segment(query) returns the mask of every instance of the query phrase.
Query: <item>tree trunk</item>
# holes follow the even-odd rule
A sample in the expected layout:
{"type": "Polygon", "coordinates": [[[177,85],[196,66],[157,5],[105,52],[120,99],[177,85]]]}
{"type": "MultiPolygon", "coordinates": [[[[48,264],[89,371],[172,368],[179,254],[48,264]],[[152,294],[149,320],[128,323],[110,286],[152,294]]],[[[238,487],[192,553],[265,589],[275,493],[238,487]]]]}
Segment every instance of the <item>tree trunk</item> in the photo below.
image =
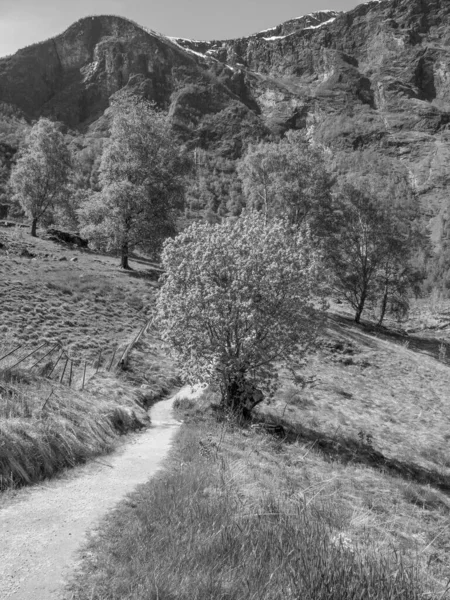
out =
{"type": "Polygon", "coordinates": [[[130,269],[129,264],[129,252],[128,243],[124,243],[122,246],[121,257],[121,268],[128,270],[130,269]]]}
{"type": "Polygon", "coordinates": [[[228,382],[223,400],[224,405],[234,413],[245,419],[251,419],[251,414],[253,409],[264,400],[264,395],[254,384],[246,380],[244,374],[240,373],[228,382]]]}
{"type": "Polygon", "coordinates": [[[387,307],[388,297],[388,290],[387,285],[384,292],[384,294],[381,307],[381,311],[378,323],[376,325],[381,326],[384,319],[387,307]]]}
{"type": "Polygon", "coordinates": [[[360,322],[361,316],[364,309],[367,294],[363,293],[361,296],[359,303],[356,310],[355,317],[355,322],[359,324],[360,322]]]}
{"type": "Polygon", "coordinates": [[[37,232],[36,234],[37,228],[37,218],[33,218],[32,221],[31,232],[31,236],[33,237],[37,237],[37,232]]]}

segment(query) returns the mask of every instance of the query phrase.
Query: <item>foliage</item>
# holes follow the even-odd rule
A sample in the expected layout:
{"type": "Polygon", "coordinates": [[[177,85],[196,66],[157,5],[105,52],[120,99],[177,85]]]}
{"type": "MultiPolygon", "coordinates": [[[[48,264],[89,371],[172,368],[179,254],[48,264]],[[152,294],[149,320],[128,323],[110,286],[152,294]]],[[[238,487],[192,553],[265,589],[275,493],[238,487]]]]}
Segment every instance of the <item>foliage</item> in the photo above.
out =
{"type": "Polygon", "coordinates": [[[81,233],[98,246],[121,251],[123,268],[128,268],[129,253],[138,245],[149,251],[157,251],[165,238],[175,233],[175,210],[182,205],[184,190],[184,176],[189,164],[176,146],[166,117],[148,102],[121,98],[113,105],[113,120],[110,142],[104,150],[100,167],[100,181],[102,188],[100,192],[92,194],[79,210],[78,214],[82,225],[81,233]]]}
{"type": "Polygon", "coordinates": [[[416,233],[410,220],[401,207],[385,204],[380,197],[370,193],[369,189],[346,183],[341,186],[333,201],[332,209],[327,218],[326,234],[323,238],[326,262],[330,268],[335,290],[355,311],[355,321],[359,322],[367,302],[375,303],[381,299],[380,324],[384,317],[389,301],[393,310],[408,307],[405,303],[409,290],[416,280],[420,280],[420,272],[412,267],[409,261],[415,242],[416,233]]]}
{"type": "Polygon", "coordinates": [[[195,209],[204,209],[208,220],[208,215],[217,215],[221,217],[228,215],[233,216],[239,216],[244,206],[244,200],[242,196],[241,182],[236,176],[236,162],[210,155],[200,149],[196,149],[194,154],[195,166],[195,176],[191,182],[187,195],[187,202],[191,211],[195,209]]]}
{"type": "Polygon", "coordinates": [[[277,364],[282,361],[294,368],[299,365],[308,347],[314,340],[319,322],[315,302],[320,292],[317,255],[311,248],[308,232],[293,232],[283,221],[275,219],[266,224],[264,216],[258,213],[249,213],[234,221],[226,221],[219,225],[195,224],[165,245],[162,256],[163,266],[166,272],[157,302],[157,316],[163,337],[171,346],[178,359],[183,377],[190,382],[208,380],[220,388],[224,404],[243,411],[250,396],[252,404],[261,401],[261,394],[256,394],[256,386],[261,386],[270,393],[277,376],[277,364]]]}
{"type": "Polygon", "coordinates": [[[63,136],[58,129],[57,125],[48,119],[41,118],[31,130],[17,160],[11,174],[11,185],[12,191],[26,213],[32,220],[32,235],[36,235],[37,223],[63,200],[71,168],[71,157],[63,136]]]}
{"type": "Polygon", "coordinates": [[[262,211],[270,218],[274,216],[287,217],[291,224],[298,225],[308,220],[318,225],[320,221],[320,214],[323,204],[329,203],[332,180],[325,167],[324,158],[320,151],[309,146],[300,133],[288,132],[285,138],[278,142],[260,143],[255,146],[250,146],[246,154],[240,162],[238,169],[239,175],[243,183],[243,189],[248,207],[262,211]]]}

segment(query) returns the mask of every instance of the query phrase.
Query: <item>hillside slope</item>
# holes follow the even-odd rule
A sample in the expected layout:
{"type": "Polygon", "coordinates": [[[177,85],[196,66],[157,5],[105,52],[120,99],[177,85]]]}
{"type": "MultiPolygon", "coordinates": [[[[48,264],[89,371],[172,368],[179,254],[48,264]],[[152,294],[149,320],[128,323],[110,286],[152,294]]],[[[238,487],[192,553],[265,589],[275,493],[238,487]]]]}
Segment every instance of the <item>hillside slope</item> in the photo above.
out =
{"type": "Polygon", "coordinates": [[[107,16],[84,18],[57,37],[21,50],[12,56],[0,59],[0,101],[20,111],[29,119],[44,115],[60,120],[76,130],[91,128],[108,131],[102,117],[112,95],[122,88],[155,101],[167,110],[183,138],[192,147],[200,147],[230,159],[238,157],[249,141],[293,128],[304,130],[310,137],[332,149],[345,152],[368,148],[403,161],[410,171],[411,181],[422,198],[424,210],[430,220],[434,242],[439,246],[448,236],[449,141],[450,103],[450,6],[446,0],[384,0],[367,2],[346,13],[323,11],[295,19],[242,39],[203,42],[163,36],[119,17],[107,16]]]}

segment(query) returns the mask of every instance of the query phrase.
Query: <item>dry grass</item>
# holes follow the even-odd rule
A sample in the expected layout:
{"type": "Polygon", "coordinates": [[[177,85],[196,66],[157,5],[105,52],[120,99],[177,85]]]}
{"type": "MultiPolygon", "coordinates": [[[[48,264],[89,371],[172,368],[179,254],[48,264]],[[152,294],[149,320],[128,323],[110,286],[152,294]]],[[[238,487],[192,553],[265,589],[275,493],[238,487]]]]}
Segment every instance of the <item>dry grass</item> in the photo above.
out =
{"type": "Polygon", "coordinates": [[[13,488],[49,477],[64,468],[70,467],[113,449],[120,434],[147,426],[149,419],[144,408],[139,406],[137,397],[124,385],[120,388],[112,378],[105,375],[93,380],[82,393],[24,372],[0,372],[0,489],[13,488]],[[115,394],[110,393],[109,388],[115,388],[115,394]]]}
{"type": "Polygon", "coordinates": [[[284,411],[286,418],[293,423],[301,424],[305,431],[305,436],[330,436],[342,441],[347,439],[359,442],[368,436],[372,446],[384,456],[435,471],[450,480],[450,455],[447,450],[450,437],[450,367],[424,353],[415,351],[386,339],[381,339],[353,325],[331,321],[321,351],[311,358],[304,375],[307,381],[303,390],[294,388],[286,381],[268,411],[280,414],[284,411]]]}
{"type": "Polygon", "coordinates": [[[122,351],[150,316],[156,283],[146,278],[146,268],[126,274],[117,267],[117,259],[88,253],[40,239],[33,239],[21,229],[0,231],[1,239],[7,247],[0,258],[0,357],[19,346],[17,351],[0,362],[0,489],[12,488],[51,476],[63,468],[69,467],[112,449],[116,444],[120,434],[148,425],[147,407],[172,387],[174,380],[173,366],[162,354],[158,344],[149,333],[132,352],[127,372],[119,374],[108,370],[115,352],[117,361],[122,351]],[[25,249],[36,258],[23,258],[20,253],[25,249]],[[82,391],[84,376],[86,385],[82,391]]]}
{"type": "MultiPolygon", "coordinates": [[[[257,417],[283,423],[287,435],[275,438],[257,429],[242,430],[227,422],[220,424],[204,404],[184,407],[189,429],[184,432],[168,473],[141,489],[114,513],[93,539],[69,598],[87,599],[262,598],[446,598],[443,592],[450,577],[450,451],[450,367],[439,359],[439,343],[450,341],[446,328],[433,338],[433,322],[415,338],[384,330],[372,331],[334,317],[330,321],[319,353],[312,357],[302,374],[304,384],[295,388],[283,378],[276,398],[257,417]],[[331,586],[327,591],[319,586],[325,581],[331,586]],[[297,574],[312,574],[308,580],[297,574]]],[[[0,308],[7,316],[0,328],[9,343],[23,340],[32,346],[51,332],[77,360],[95,360],[100,348],[111,350],[138,329],[142,312],[127,304],[127,289],[136,307],[151,305],[152,284],[140,277],[132,278],[117,269],[115,260],[67,250],[58,250],[80,260],[63,264],[51,256],[34,261],[13,255],[0,265],[0,308]],[[105,294],[96,284],[105,283],[105,294]]],[[[111,407],[118,407],[130,384],[145,385],[132,400],[144,406],[153,401],[159,390],[170,388],[173,370],[156,342],[146,337],[134,353],[127,379],[118,385],[116,378],[90,380],[85,406],[81,397],[79,419],[94,405],[93,415],[116,435],[124,418],[111,419],[111,407]]],[[[15,402],[3,401],[0,423],[17,428],[26,459],[30,454],[31,421],[44,433],[46,424],[63,445],[65,438],[58,433],[65,422],[72,432],[67,397],[55,404],[48,418],[42,406],[49,392],[34,379],[30,385],[23,381],[15,402]]],[[[439,326],[444,323],[447,310],[439,306],[439,326]]],[[[110,438],[100,439],[97,446],[107,451],[110,438]]],[[[77,446],[63,455],[72,463],[77,446]]],[[[423,319],[423,307],[411,320],[423,319]]]]}
{"type": "Polygon", "coordinates": [[[77,362],[94,361],[102,350],[104,356],[111,355],[119,343],[125,343],[145,322],[149,317],[157,283],[146,278],[148,270],[147,266],[136,262],[137,271],[126,273],[118,268],[118,259],[88,252],[40,239],[34,239],[21,229],[17,230],[0,230],[1,240],[9,250],[0,250],[0,336],[9,338],[11,342],[35,345],[39,342],[61,343],[67,354],[77,362]],[[21,256],[24,249],[36,256],[32,259],[21,256]]]}
{"type": "MultiPolygon", "coordinates": [[[[86,547],[80,569],[65,597],[72,600],[132,600],[148,599],[231,600],[263,599],[304,600],[373,598],[379,600],[425,598],[416,567],[386,548],[382,553],[365,539],[357,540],[348,538],[346,531],[350,515],[337,503],[329,481],[296,486],[285,457],[274,453],[273,440],[255,434],[245,437],[240,430],[217,425],[210,418],[184,430],[166,473],[137,491],[108,518],[86,547]]],[[[203,409],[198,421],[205,419],[203,409]]]]}
{"type": "Polygon", "coordinates": [[[180,401],[176,407],[186,424],[179,450],[172,460],[170,472],[138,492],[114,513],[94,536],[68,599],[208,598],[449,598],[450,566],[450,465],[448,447],[450,404],[450,367],[425,353],[411,350],[385,333],[376,334],[334,318],[323,338],[322,349],[302,372],[304,385],[296,388],[284,380],[276,399],[259,413],[257,419],[284,424],[285,435],[273,436],[258,427],[237,427],[209,405],[218,401],[211,392],[199,403],[180,401]],[[326,592],[318,582],[330,583],[326,592]]]}

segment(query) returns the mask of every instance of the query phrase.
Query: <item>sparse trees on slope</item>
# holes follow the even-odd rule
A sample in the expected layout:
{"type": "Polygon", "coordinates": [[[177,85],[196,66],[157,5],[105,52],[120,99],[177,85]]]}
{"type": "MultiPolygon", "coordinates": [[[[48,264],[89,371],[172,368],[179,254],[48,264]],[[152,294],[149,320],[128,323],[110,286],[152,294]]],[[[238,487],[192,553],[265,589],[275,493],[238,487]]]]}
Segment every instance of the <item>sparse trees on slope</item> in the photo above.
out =
{"type": "Polygon", "coordinates": [[[71,158],[63,137],[54,122],[42,117],[31,130],[27,138],[16,164],[12,170],[10,183],[13,194],[20,203],[25,212],[32,220],[31,235],[35,237],[38,223],[56,205],[63,199],[71,168],[71,158]]]}
{"type": "Polygon", "coordinates": [[[384,234],[387,222],[379,211],[375,200],[357,188],[347,184],[342,188],[334,199],[332,213],[329,219],[329,227],[323,239],[326,260],[331,272],[335,290],[355,311],[355,320],[358,324],[367,301],[374,298],[377,274],[383,262],[385,249],[385,239],[384,234]]]}
{"type": "MultiPolygon", "coordinates": [[[[421,213],[420,203],[411,181],[410,175],[404,164],[389,157],[384,157],[370,151],[362,151],[338,157],[338,164],[342,174],[340,178],[344,187],[357,188],[366,199],[371,208],[372,235],[378,230],[379,245],[373,260],[377,262],[375,277],[371,279],[368,295],[374,306],[378,308],[378,324],[381,325],[388,311],[398,317],[406,316],[409,308],[409,299],[412,294],[417,294],[420,284],[424,277],[424,256],[428,253],[429,242],[421,213]]],[[[334,216],[327,222],[332,228],[335,224],[334,216]]]]}
{"type": "Polygon", "coordinates": [[[389,302],[394,312],[402,308],[406,310],[408,293],[413,285],[420,279],[419,271],[413,268],[410,260],[421,238],[420,233],[416,229],[410,214],[392,200],[392,204],[385,203],[381,197],[372,194],[366,185],[364,192],[360,187],[347,183],[340,188],[334,199],[330,213],[327,218],[327,229],[322,239],[326,263],[330,269],[335,291],[355,310],[355,321],[359,323],[367,302],[380,303],[379,325],[383,321],[389,302]]]}
{"type": "Polygon", "coordinates": [[[288,231],[285,222],[275,219],[266,223],[263,214],[254,213],[245,215],[233,222],[227,221],[218,225],[196,224],[166,243],[161,257],[166,274],[157,301],[157,316],[163,337],[170,344],[178,358],[182,373],[187,381],[211,381],[220,388],[224,405],[240,411],[250,410],[263,398],[260,393],[254,393],[257,387],[270,390],[271,383],[276,379],[278,360],[295,367],[303,357],[307,347],[314,340],[318,323],[315,302],[319,294],[318,259],[311,247],[307,233],[288,231]]]}
{"type": "Polygon", "coordinates": [[[288,132],[280,142],[261,143],[250,147],[238,166],[238,171],[243,184],[243,190],[249,208],[261,211],[269,218],[276,216],[287,218],[292,225],[299,225],[308,220],[312,226],[320,224],[322,207],[330,202],[332,180],[326,169],[324,160],[320,151],[311,147],[298,132],[288,132]]]}
{"type": "Polygon", "coordinates": [[[184,192],[184,176],[187,164],[176,146],[166,117],[147,102],[130,99],[118,101],[114,107],[114,115],[110,141],[103,153],[100,169],[101,191],[91,196],[78,212],[82,226],[81,233],[99,246],[120,251],[121,257],[121,267],[129,269],[129,254],[137,245],[149,251],[158,251],[163,240],[175,232],[175,210],[182,207],[184,192]]]}

